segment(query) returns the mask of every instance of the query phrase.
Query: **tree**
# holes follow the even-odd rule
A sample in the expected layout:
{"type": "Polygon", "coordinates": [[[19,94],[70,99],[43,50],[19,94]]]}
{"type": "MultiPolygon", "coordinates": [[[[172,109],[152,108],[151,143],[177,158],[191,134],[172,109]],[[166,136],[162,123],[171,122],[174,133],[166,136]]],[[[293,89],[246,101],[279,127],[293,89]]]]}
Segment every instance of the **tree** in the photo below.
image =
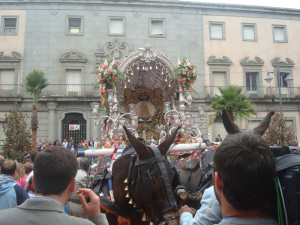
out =
{"type": "Polygon", "coordinates": [[[243,94],[242,93],[242,88],[237,86],[229,86],[225,88],[218,88],[221,94],[222,95],[216,95],[210,99],[211,103],[210,108],[214,110],[215,112],[214,114],[209,116],[209,123],[210,125],[215,122],[219,122],[222,121],[222,110],[224,109],[226,110],[228,115],[233,121],[238,117],[240,118],[249,117],[256,114],[253,104],[247,101],[247,96],[243,94]]]}
{"type": "Polygon", "coordinates": [[[36,103],[37,105],[37,100],[40,95],[42,90],[49,85],[48,81],[43,72],[38,70],[34,70],[26,75],[25,86],[26,92],[30,93],[33,97],[32,114],[31,122],[32,134],[32,151],[36,151],[36,143],[37,135],[38,123],[37,108],[36,103]]]}
{"type": "Polygon", "coordinates": [[[14,160],[18,160],[20,162],[22,161],[25,154],[31,151],[31,136],[30,129],[27,129],[27,125],[25,121],[25,117],[23,113],[22,112],[18,110],[17,105],[14,106],[16,107],[7,114],[5,114],[5,120],[3,126],[4,133],[6,137],[4,145],[2,149],[2,153],[9,158],[14,160]]]}
{"type": "Polygon", "coordinates": [[[294,145],[294,136],[292,131],[292,127],[287,125],[286,122],[286,117],[282,114],[284,113],[277,112],[272,118],[271,122],[265,134],[265,138],[267,142],[268,142],[270,146],[273,145],[283,146],[286,145],[294,145]]]}

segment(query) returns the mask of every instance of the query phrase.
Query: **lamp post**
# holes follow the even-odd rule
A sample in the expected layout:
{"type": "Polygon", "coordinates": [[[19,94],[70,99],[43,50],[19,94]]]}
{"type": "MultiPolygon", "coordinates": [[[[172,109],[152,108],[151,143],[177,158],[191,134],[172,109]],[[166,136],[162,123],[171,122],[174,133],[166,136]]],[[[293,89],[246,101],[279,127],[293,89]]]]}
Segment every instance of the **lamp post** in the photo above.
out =
{"type": "MultiPolygon", "coordinates": [[[[269,83],[271,82],[273,78],[272,78],[270,74],[273,74],[277,80],[277,84],[279,89],[280,108],[280,112],[282,113],[282,98],[281,93],[282,81],[281,77],[285,74],[281,74],[279,64],[279,62],[278,62],[276,67],[276,71],[271,72],[267,72],[267,76],[263,79],[269,83]]],[[[289,74],[285,79],[286,82],[289,83],[292,81],[293,81],[293,77],[289,74]]]]}

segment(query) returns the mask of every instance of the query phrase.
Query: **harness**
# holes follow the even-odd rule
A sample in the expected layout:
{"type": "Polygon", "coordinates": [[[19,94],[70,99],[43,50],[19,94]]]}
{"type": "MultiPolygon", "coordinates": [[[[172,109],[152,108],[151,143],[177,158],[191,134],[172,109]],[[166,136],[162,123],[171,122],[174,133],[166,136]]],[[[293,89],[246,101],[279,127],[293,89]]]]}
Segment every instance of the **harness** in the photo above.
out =
{"type": "Polygon", "coordinates": [[[146,173],[150,176],[147,176],[152,180],[150,174],[150,170],[153,164],[157,164],[160,171],[161,177],[159,180],[160,184],[164,189],[167,196],[166,200],[160,203],[154,200],[152,200],[151,206],[154,210],[154,215],[151,216],[150,221],[156,224],[168,224],[172,220],[176,219],[180,217],[178,213],[178,208],[174,193],[172,187],[167,168],[165,164],[165,157],[160,153],[159,149],[155,146],[147,146],[152,152],[154,156],[150,158],[142,160],[137,158],[136,154],[132,154],[127,178],[128,182],[129,192],[130,196],[132,196],[132,192],[133,186],[136,182],[136,177],[132,179],[132,175],[133,169],[137,169],[139,175],[141,171],[141,166],[148,164],[150,166],[146,169],[146,173]],[[165,218],[163,216],[164,213],[171,210],[175,211],[178,215],[165,218]],[[159,220],[156,219],[159,218],[159,220]]]}

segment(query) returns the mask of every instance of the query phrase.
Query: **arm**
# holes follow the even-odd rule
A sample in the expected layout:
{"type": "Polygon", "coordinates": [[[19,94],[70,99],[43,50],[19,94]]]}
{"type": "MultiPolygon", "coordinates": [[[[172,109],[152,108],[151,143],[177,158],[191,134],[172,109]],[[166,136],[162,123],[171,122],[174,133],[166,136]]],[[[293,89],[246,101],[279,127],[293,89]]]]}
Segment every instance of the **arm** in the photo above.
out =
{"type": "Polygon", "coordinates": [[[222,218],[222,214],[220,205],[218,201],[216,200],[210,208],[207,208],[201,212],[198,210],[195,215],[194,218],[191,213],[187,211],[183,212],[182,213],[180,217],[180,224],[183,225],[212,225],[216,224],[220,222],[222,218]]]}
{"type": "Polygon", "coordinates": [[[14,187],[16,194],[17,201],[17,205],[18,205],[22,204],[25,200],[29,198],[29,196],[25,190],[24,189],[24,188],[17,184],[14,187]]]}
{"type": "Polygon", "coordinates": [[[82,188],[78,190],[78,196],[83,208],[85,214],[86,214],[90,221],[91,221],[97,225],[108,225],[108,222],[104,213],[103,215],[100,210],[100,198],[90,189],[89,189],[82,188]],[[88,197],[90,201],[88,202],[87,203],[87,199],[88,197]]]}

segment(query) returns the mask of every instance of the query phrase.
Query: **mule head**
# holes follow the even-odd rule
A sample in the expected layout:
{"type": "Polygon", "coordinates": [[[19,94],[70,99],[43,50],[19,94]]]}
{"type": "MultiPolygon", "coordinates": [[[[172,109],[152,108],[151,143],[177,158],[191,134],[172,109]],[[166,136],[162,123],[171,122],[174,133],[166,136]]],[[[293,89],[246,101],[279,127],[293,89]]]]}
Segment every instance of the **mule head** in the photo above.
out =
{"type": "MultiPolygon", "coordinates": [[[[123,127],[124,129],[128,138],[128,139],[135,150],[140,159],[145,159],[151,156],[151,151],[137,138],[124,126],[123,127]]],[[[158,148],[163,156],[164,155],[165,155],[170,147],[174,141],[176,136],[179,129],[181,129],[181,126],[179,126],[176,130],[159,145],[158,148]]]]}
{"type": "Polygon", "coordinates": [[[125,131],[129,140],[137,155],[127,182],[128,186],[128,197],[130,197],[130,204],[136,204],[139,208],[143,209],[146,214],[147,219],[156,224],[162,221],[167,221],[170,219],[169,224],[179,224],[178,216],[175,207],[177,203],[174,192],[175,180],[175,171],[171,168],[169,163],[165,156],[169,148],[173,142],[180,127],[178,127],[174,133],[167,138],[158,146],[146,146],[137,138],[124,126],[125,131]]]}
{"type": "MultiPolygon", "coordinates": [[[[225,128],[228,134],[230,135],[242,132],[241,130],[228,115],[225,109],[222,112],[222,120],[225,128]]],[[[269,125],[271,120],[271,118],[275,113],[274,111],[270,111],[261,122],[259,125],[252,130],[252,133],[256,134],[260,136],[263,136],[269,125]]]]}

